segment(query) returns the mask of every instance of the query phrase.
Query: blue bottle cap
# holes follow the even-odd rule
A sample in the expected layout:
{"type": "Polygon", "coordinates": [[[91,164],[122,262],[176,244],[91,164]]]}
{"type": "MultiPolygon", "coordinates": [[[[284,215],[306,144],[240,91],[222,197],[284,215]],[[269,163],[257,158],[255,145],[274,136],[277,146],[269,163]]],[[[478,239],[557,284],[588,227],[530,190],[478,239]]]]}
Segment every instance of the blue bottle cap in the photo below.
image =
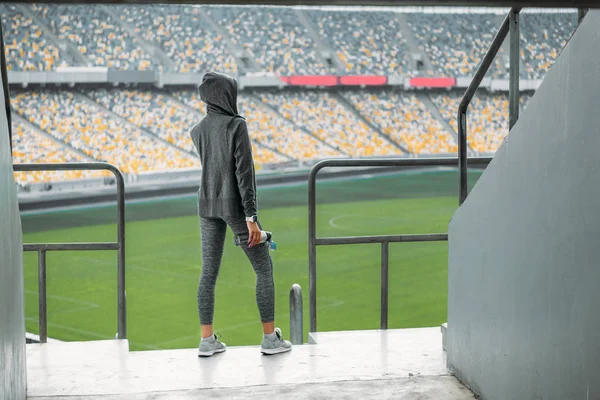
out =
{"type": "Polygon", "coordinates": [[[274,251],[277,249],[277,246],[275,242],[274,241],[270,241],[270,248],[273,252],[274,251]]]}

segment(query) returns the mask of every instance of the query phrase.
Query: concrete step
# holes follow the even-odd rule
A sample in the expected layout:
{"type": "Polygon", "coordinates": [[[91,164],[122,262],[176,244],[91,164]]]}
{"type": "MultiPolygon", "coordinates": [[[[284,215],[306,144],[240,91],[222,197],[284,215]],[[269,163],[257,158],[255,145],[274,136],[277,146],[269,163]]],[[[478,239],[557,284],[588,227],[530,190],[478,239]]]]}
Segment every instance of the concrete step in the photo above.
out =
{"type": "Polygon", "coordinates": [[[60,352],[49,349],[55,345],[40,345],[55,352],[46,357],[36,357],[28,361],[28,394],[31,399],[48,397],[90,399],[94,396],[112,399],[189,399],[204,395],[225,398],[263,398],[268,395],[284,395],[288,398],[306,398],[317,392],[328,398],[338,398],[343,393],[350,397],[358,393],[365,398],[473,399],[472,395],[447,372],[445,355],[441,347],[441,333],[439,328],[401,330],[332,332],[311,334],[311,340],[318,344],[295,346],[291,352],[275,356],[262,356],[258,346],[231,347],[224,353],[208,358],[197,358],[197,349],[186,349],[112,353],[113,359],[106,353],[97,358],[103,345],[69,348],[68,343],[64,344],[60,352]],[[88,353],[91,357],[85,357],[72,351],[88,353]],[[405,393],[407,397],[400,397],[397,393],[405,393]]]}
{"type": "Polygon", "coordinates": [[[57,367],[75,367],[83,365],[91,365],[108,361],[126,358],[129,353],[129,345],[128,340],[97,340],[99,341],[77,342],[53,342],[45,344],[35,343],[26,345],[28,372],[35,372],[34,376],[38,373],[34,370],[39,368],[43,369],[57,367]]]}
{"type": "MultiPolygon", "coordinates": [[[[231,400],[259,399],[312,400],[339,399],[416,400],[473,400],[474,396],[452,376],[433,376],[431,377],[415,377],[399,379],[358,381],[346,381],[312,384],[266,385],[241,388],[211,389],[199,389],[153,393],[123,394],[102,395],[101,400],[172,400],[223,399],[231,400]]],[[[97,400],[99,397],[78,396],[74,397],[35,397],[36,400],[55,400],[59,399],[78,400],[97,400]]]]}

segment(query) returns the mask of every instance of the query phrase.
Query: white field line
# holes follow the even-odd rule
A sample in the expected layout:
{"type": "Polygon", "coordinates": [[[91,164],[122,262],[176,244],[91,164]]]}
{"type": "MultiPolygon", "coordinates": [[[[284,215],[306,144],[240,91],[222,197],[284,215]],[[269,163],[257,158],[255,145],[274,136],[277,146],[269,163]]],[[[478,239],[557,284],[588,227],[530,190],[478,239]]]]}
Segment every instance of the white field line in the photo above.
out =
{"type": "MultiPolygon", "coordinates": [[[[100,307],[98,304],[92,302],[88,302],[76,299],[70,297],[58,296],[60,295],[46,294],[47,298],[60,300],[76,304],[82,307],[69,308],[62,310],[47,312],[48,316],[64,314],[90,310],[100,307]]],[[[24,293],[32,295],[37,294],[37,292],[25,288],[24,293]]]]}
{"type": "Polygon", "coordinates": [[[348,230],[357,230],[355,229],[346,227],[338,225],[336,222],[341,219],[343,218],[354,217],[358,217],[358,215],[344,214],[343,215],[339,215],[334,217],[329,220],[329,226],[330,226],[337,229],[348,230]]]}

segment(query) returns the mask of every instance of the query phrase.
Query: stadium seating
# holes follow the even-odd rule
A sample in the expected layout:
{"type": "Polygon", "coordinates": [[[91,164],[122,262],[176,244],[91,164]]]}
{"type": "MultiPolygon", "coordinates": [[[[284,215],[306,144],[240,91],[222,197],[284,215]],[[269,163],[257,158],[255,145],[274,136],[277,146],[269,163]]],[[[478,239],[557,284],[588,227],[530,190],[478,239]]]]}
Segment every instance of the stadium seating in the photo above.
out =
{"type": "Polygon", "coordinates": [[[418,99],[414,94],[406,93],[401,93],[385,90],[372,91],[374,92],[356,91],[346,92],[344,95],[357,109],[365,118],[380,128],[383,133],[388,135],[407,148],[409,152],[416,154],[429,154],[457,152],[457,145],[455,140],[445,129],[442,123],[435,118],[425,104],[418,99]]]}
{"type": "Polygon", "coordinates": [[[199,120],[199,116],[188,111],[170,97],[161,92],[146,90],[128,90],[116,89],[110,90],[100,89],[96,90],[86,91],[86,95],[94,100],[99,104],[125,119],[131,123],[156,135],[168,142],[190,153],[194,153],[195,149],[189,135],[190,131],[199,120]]]}
{"type": "Polygon", "coordinates": [[[82,55],[88,58],[92,66],[104,66],[119,69],[150,70],[153,66],[151,57],[140,48],[137,38],[133,37],[123,30],[118,21],[114,21],[112,17],[103,11],[100,6],[76,5],[48,5],[36,4],[31,7],[59,38],[71,41],[82,55]]]}
{"type": "MultiPolygon", "coordinates": [[[[455,14],[411,13],[406,18],[419,44],[426,52],[431,62],[434,72],[442,76],[471,76],[488,49],[491,42],[499,27],[498,16],[491,14],[455,14]]],[[[487,76],[498,77],[506,75],[505,68],[502,68],[501,58],[503,53],[502,48],[493,67],[487,76]]]]}
{"type": "MultiPolygon", "coordinates": [[[[153,133],[170,143],[190,153],[197,154],[190,136],[190,131],[203,115],[199,113],[195,113],[164,92],[145,90],[116,90],[94,90],[85,93],[90,97],[105,107],[139,127],[153,133]]],[[[284,157],[266,148],[258,146],[254,142],[253,151],[256,164],[263,164],[278,163],[286,160],[284,157]]],[[[182,92],[181,94],[182,99],[186,97],[182,92]]],[[[195,92],[190,91],[190,95],[195,92]]]]}
{"type": "Polygon", "coordinates": [[[278,109],[285,118],[298,125],[303,126],[323,141],[337,148],[344,153],[353,157],[364,156],[402,154],[400,150],[391,144],[362,121],[332,95],[324,92],[310,91],[301,91],[297,92],[277,92],[259,93],[262,101],[278,109]]]}
{"type": "Polygon", "coordinates": [[[197,158],[168,146],[132,126],[112,117],[109,113],[79,98],[77,94],[70,91],[29,91],[14,93],[11,103],[17,113],[30,122],[61,141],[84,153],[91,158],[115,164],[125,173],[136,173],[153,170],[163,170],[199,166],[197,158]]]}
{"type": "Polygon", "coordinates": [[[34,23],[31,18],[25,16],[12,4],[1,5],[1,19],[5,44],[5,52],[7,64],[7,70],[22,71],[50,71],[57,67],[67,65],[61,57],[59,49],[47,40],[41,28],[34,23]]]}
{"type": "MultiPolygon", "coordinates": [[[[273,164],[288,161],[284,156],[268,149],[273,149],[294,159],[298,159],[298,153],[293,146],[303,142],[295,143],[289,139],[288,134],[301,141],[301,137],[293,130],[291,126],[284,126],[277,121],[278,116],[272,115],[266,116],[264,110],[253,107],[253,103],[241,94],[238,99],[238,107],[241,114],[245,116],[248,122],[249,135],[253,141],[253,153],[255,164],[273,164]],[[261,142],[261,146],[256,145],[261,142]]],[[[175,90],[170,93],[172,97],[201,113],[204,114],[206,109],[205,105],[199,98],[197,91],[189,90],[175,90]]]]}
{"type": "Polygon", "coordinates": [[[251,54],[264,71],[274,72],[281,75],[304,75],[333,73],[332,70],[323,65],[318,56],[315,45],[304,26],[298,20],[293,10],[286,8],[243,7],[221,7],[213,6],[207,8],[207,14],[230,33],[234,43],[243,47],[251,54]]]}
{"type": "MultiPolygon", "coordinates": [[[[491,94],[478,93],[471,103],[467,114],[468,122],[468,143],[475,151],[487,153],[495,152],[502,142],[508,131],[508,96],[505,94],[491,94]]],[[[457,124],[456,115],[462,96],[460,93],[454,93],[450,95],[439,95],[431,96],[443,116],[457,132],[458,131],[457,124]]],[[[522,110],[532,96],[526,94],[522,94],[520,100],[522,110]]]]}
{"type": "Polygon", "coordinates": [[[520,30],[521,36],[521,57],[524,59],[525,69],[521,75],[533,79],[542,79],[564,46],[577,25],[577,14],[573,12],[552,13],[536,14],[523,11],[520,18],[521,22],[520,30]]]}
{"type": "Polygon", "coordinates": [[[310,160],[341,156],[342,154],[306,133],[301,130],[288,121],[282,118],[274,112],[265,106],[244,96],[239,99],[240,111],[247,119],[251,138],[295,159],[302,160],[310,160]]]}
{"type": "MultiPolygon", "coordinates": [[[[177,89],[173,90],[170,90],[169,93],[173,98],[204,115],[206,112],[206,107],[205,103],[200,100],[199,94],[197,90],[183,89],[177,89]]],[[[239,100],[240,95],[238,95],[239,100]]]]}
{"type": "MultiPolygon", "coordinates": [[[[239,69],[229,47],[229,42],[201,18],[203,12],[229,33],[233,44],[247,50],[262,72],[273,72],[282,75],[336,74],[334,67],[324,65],[318,54],[317,46],[293,9],[285,8],[166,5],[112,6],[122,21],[116,21],[99,5],[33,5],[29,8],[61,39],[70,41],[93,65],[128,70],[166,69],[164,65],[157,65],[141,47],[137,38],[126,32],[121,23],[129,24],[144,40],[161,48],[174,63],[177,72],[194,72],[212,70],[233,73],[239,69]]],[[[322,40],[335,51],[348,74],[370,74],[389,75],[410,73],[410,50],[397,13],[371,10],[355,11],[329,9],[305,11],[322,40]]],[[[404,15],[418,48],[430,58],[432,70],[420,74],[450,76],[471,76],[498,29],[502,16],[488,13],[449,13],[413,12],[404,15]]],[[[572,11],[543,13],[524,10],[521,14],[521,55],[524,65],[520,72],[523,78],[542,79],[576,26],[576,13],[572,11]]],[[[1,5],[9,70],[52,70],[69,62],[58,46],[46,37],[41,29],[13,5],[1,5]]],[[[508,57],[503,48],[487,76],[506,78],[508,57]]]]}
{"type": "Polygon", "coordinates": [[[401,35],[397,15],[393,13],[366,11],[311,11],[310,15],[321,37],[328,41],[344,65],[348,74],[367,75],[396,75],[408,73],[408,59],[409,53],[406,41],[401,35]]]}
{"type": "Polygon", "coordinates": [[[200,16],[201,11],[200,7],[163,5],[138,5],[136,6],[119,7],[121,19],[135,27],[136,31],[147,41],[159,44],[172,61],[176,63],[178,72],[205,72],[211,70],[228,73],[235,73],[238,69],[234,58],[228,50],[224,38],[206,27],[206,23],[200,16]]]}
{"type": "MultiPolygon", "coordinates": [[[[90,161],[92,160],[77,152],[54,141],[30,128],[25,124],[13,121],[12,126],[13,161],[16,163],[53,163],[76,162],[90,161]]],[[[99,177],[107,174],[99,171],[36,171],[32,172],[15,172],[15,178],[18,184],[23,185],[40,182],[48,182],[99,177]]]]}

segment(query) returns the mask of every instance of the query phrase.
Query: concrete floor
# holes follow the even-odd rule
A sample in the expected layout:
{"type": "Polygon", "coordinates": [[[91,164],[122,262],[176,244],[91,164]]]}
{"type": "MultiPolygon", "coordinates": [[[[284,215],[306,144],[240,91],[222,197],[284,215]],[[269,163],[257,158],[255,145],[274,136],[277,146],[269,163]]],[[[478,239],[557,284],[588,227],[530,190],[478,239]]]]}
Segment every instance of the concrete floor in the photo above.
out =
{"type": "Polygon", "coordinates": [[[435,399],[462,400],[475,398],[445,369],[445,355],[441,347],[441,332],[438,328],[400,330],[331,332],[314,334],[310,337],[316,344],[297,346],[290,353],[274,356],[262,356],[257,346],[229,348],[226,353],[200,359],[196,355],[196,349],[129,352],[127,341],[108,341],[27,345],[28,367],[28,398],[83,400],[98,398],[113,400],[129,399],[133,400],[152,399],[159,400],[207,398],[264,398],[268,396],[283,397],[287,399],[316,398],[354,398],[435,399]]]}

